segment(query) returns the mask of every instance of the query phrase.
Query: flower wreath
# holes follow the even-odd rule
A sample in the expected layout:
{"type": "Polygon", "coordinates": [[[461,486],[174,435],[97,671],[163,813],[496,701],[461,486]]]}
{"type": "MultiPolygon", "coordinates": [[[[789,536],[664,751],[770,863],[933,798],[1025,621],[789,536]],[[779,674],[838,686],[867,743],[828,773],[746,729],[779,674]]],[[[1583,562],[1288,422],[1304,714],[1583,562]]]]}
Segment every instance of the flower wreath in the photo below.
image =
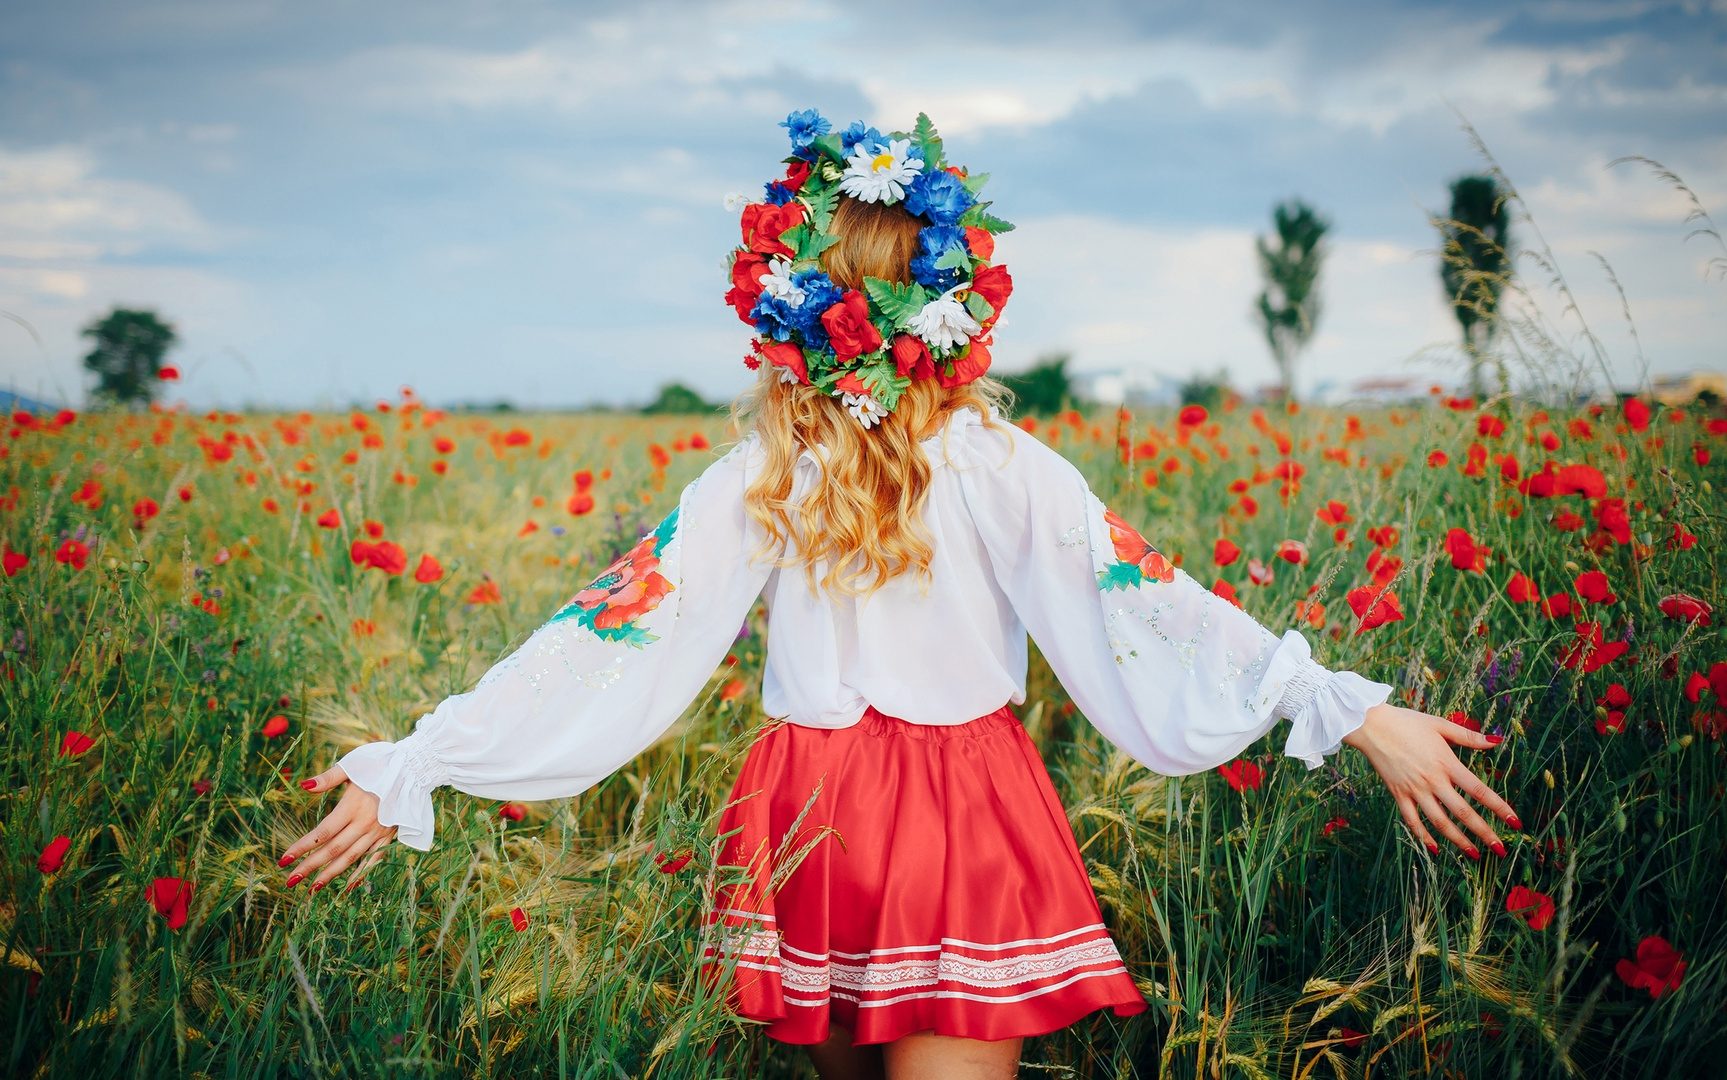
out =
{"type": "Polygon", "coordinates": [[[926,114],[919,114],[912,132],[882,133],[857,121],[839,133],[814,108],[793,112],[779,125],[788,129],[792,146],[785,177],[765,184],[765,201],[742,206],[742,244],[727,255],[731,286],[724,298],[758,334],[744,364],[755,371],[765,359],[784,381],[811,385],[838,398],[867,430],[892,410],[913,379],[936,379],[944,388],[968,383],[988,371],[991,331],[1013,287],[1007,268],[993,263],[994,234],[1011,230],[1012,224],[985,212],[990,203],[977,197],[988,176],[944,163],[942,142],[926,114]],[[897,203],[923,221],[908,285],[865,277],[862,290],[842,290],[820,267],[819,256],[839,239],[828,230],[841,193],[865,202],[897,203]]]}

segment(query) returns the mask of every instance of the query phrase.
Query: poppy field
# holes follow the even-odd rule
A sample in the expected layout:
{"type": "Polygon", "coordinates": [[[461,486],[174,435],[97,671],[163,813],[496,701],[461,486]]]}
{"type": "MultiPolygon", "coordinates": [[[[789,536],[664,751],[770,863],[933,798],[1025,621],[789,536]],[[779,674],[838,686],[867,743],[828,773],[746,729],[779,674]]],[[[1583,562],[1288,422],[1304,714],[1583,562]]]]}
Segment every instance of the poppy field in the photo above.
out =
{"type": "MultiPolygon", "coordinates": [[[[361,740],[396,737],[446,695],[462,691],[654,523],[733,436],[720,418],[446,413],[404,394],[352,414],[103,413],[13,416],[0,449],[0,703],[5,834],[0,839],[0,1054],[6,1075],[813,1076],[802,1053],[766,1040],[703,993],[695,968],[703,903],[715,888],[713,825],[755,727],[764,628],[759,611],[685,717],[657,746],[575,801],[503,805],[440,790],[438,846],[424,854],[396,845],[354,890],[288,888],[276,857],[334,802],[297,786],[361,740]]],[[[1322,661],[1397,685],[1396,701],[1505,737],[1494,752],[1459,751],[1521,815],[1501,854],[1415,844],[1364,757],[1348,747],[1313,773],[1280,754],[1282,727],[1214,774],[1164,779],[1111,750],[1035,658],[1022,714],[1062,794],[1114,936],[1153,1008],[1127,1021],[1101,1014],[1025,1045],[1037,1076],[1701,1076],[1727,1052],[1727,646],[1719,627],[1727,416],[1639,400],[1564,408],[1512,399],[1460,400],[1437,391],[1425,403],[1357,410],[1253,405],[1078,413],[1019,421],[1080,465],[1100,495],[1167,557],[1278,631],[1299,626],[1322,661]]]]}

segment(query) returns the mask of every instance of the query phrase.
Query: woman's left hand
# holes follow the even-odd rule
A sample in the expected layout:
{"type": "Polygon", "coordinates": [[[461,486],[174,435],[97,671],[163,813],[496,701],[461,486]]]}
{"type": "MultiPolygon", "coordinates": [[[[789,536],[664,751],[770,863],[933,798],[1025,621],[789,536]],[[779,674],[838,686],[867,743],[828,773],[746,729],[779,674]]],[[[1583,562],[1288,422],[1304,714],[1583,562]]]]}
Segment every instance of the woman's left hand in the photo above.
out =
{"type": "Polygon", "coordinates": [[[291,887],[316,874],[308,891],[318,891],[357,860],[364,860],[353,872],[344,891],[351,891],[370,867],[383,857],[387,845],[396,838],[397,826],[382,826],[378,820],[379,798],[352,783],[343,769],[337,765],[301,784],[307,791],[322,792],[346,785],[336,806],[312,829],[289,846],[278,864],[283,867],[304,856],[304,860],[287,879],[286,886],[291,887]]]}
{"type": "Polygon", "coordinates": [[[1505,847],[1491,825],[1464,799],[1467,794],[1517,830],[1523,827],[1513,808],[1455,756],[1452,744],[1485,750],[1501,744],[1503,738],[1483,734],[1437,716],[1382,703],[1368,710],[1363,725],[1342,740],[1363,752],[1387,785],[1410,832],[1434,854],[1439,848],[1417,814],[1417,809],[1448,839],[1477,861],[1481,854],[1459,826],[1458,820],[1498,855],[1506,855],[1505,847]]]}

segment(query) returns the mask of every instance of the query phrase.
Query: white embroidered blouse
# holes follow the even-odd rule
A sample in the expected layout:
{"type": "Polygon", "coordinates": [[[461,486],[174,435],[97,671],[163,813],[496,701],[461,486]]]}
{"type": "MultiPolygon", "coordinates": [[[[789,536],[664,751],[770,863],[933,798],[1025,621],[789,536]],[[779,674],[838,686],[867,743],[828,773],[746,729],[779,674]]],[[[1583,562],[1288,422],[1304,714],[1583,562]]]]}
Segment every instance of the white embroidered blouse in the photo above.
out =
{"type": "MultiPolygon", "coordinates": [[[[445,784],[474,796],[525,801],[573,796],[599,783],[655,742],[697,698],[735,641],[758,597],[769,609],[762,705],[766,715],[823,729],[853,725],[868,707],[917,724],[957,724],[1025,700],[1028,631],[1082,714],[1112,743],[1150,770],[1169,775],[1193,774],[1229,762],[1283,718],[1291,722],[1283,752],[1316,769],[1393,689],[1349,671],[1331,671],[1311,659],[1308,641],[1293,629],[1279,636],[1165,560],[1136,530],[1105,507],[1073,463],[1005,419],[992,429],[967,407],[923,443],[934,465],[924,517],[935,546],[927,592],[907,573],[862,599],[812,592],[800,567],[770,568],[754,558],[762,532],[743,507],[743,492],[763,462],[755,436],[746,437],[683,489],[678,504],[654,531],[574,596],[468,691],[448,696],[400,741],[363,744],[338,760],[352,782],[379,797],[378,819],[411,848],[430,849],[434,833],[432,790],[445,784]]],[[[806,448],[794,469],[794,500],[820,475],[817,455],[806,448]]]]}

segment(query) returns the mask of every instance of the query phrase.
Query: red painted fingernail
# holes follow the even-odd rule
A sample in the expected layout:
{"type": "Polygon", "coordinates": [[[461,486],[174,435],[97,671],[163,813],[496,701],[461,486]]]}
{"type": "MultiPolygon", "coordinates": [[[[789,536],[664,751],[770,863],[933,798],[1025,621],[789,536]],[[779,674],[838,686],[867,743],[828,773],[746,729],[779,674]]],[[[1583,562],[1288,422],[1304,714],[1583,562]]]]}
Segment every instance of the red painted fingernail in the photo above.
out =
{"type": "Polygon", "coordinates": [[[289,855],[285,855],[280,858],[278,863],[279,867],[285,867],[293,861],[293,857],[289,855]]]}
{"type": "Polygon", "coordinates": [[[288,878],[286,882],[286,887],[291,888],[301,882],[304,878],[303,873],[295,873],[288,878]]]}
{"type": "Polygon", "coordinates": [[[1437,854],[1439,850],[1437,843],[1430,842],[1426,845],[1431,855],[1432,854],[1437,854]]]}
{"type": "Polygon", "coordinates": [[[1522,831],[1523,826],[1521,819],[1514,815],[1507,818],[1508,824],[1514,829],[1522,831]]]}
{"type": "Polygon", "coordinates": [[[317,785],[317,778],[309,778],[300,781],[300,786],[304,789],[309,791],[315,789],[317,785]]]}
{"type": "Polygon", "coordinates": [[[1490,849],[1498,856],[1503,857],[1507,856],[1507,850],[1503,842],[1497,840],[1490,845],[1490,849]]]}
{"type": "Polygon", "coordinates": [[[326,882],[322,881],[317,881],[312,884],[310,888],[310,892],[315,892],[323,888],[326,882]]]}
{"type": "Polygon", "coordinates": [[[1470,846],[1465,849],[1466,854],[1473,860],[1480,861],[1481,856],[1479,851],[1475,846],[1470,846]]]}
{"type": "Polygon", "coordinates": [[[1504,736],[1489,734],[1485,736],[1486,741],[1491,745],[1498,745],[1504,741],[1504,736]]]}

